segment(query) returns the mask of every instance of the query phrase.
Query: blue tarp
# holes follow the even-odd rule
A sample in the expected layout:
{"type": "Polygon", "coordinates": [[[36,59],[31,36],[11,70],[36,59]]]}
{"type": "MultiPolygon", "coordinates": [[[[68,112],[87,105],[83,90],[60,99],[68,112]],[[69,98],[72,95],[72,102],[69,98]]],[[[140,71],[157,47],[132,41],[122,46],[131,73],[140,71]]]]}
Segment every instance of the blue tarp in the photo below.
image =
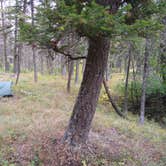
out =
{"type": "Polygon", "coordinates": [[[8,96],[12,96],[13,95],[12,90],[12,82],[0,82],[0,95],[1,97],[8,96]]]}

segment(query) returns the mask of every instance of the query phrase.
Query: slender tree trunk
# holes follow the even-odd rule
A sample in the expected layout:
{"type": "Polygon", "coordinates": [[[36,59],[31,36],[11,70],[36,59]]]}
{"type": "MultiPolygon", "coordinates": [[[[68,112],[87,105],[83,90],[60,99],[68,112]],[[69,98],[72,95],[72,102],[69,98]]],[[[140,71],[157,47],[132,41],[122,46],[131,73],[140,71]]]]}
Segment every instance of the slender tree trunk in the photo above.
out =
{"type": "Polygon", "coordinates": [[[136,73],[135,69],[134,56],[132,56],[132,74],[133,78],[132,76],[133,80],[132,88],[131,92],[132,94],[131,95],[133,103],[133,109],[135,105],[135,100],[136,100],[138,104],[138,94],[136,86],[136,73]]]}
{"type": "Polygon", "coordinates": [[[1,13],[2,27],[3,31],[2,29],[3,39],[3,52],[4,62],[5,72],[8,72],[9,70],[9,65],[7,57],[7,35],[5,31],[5,22],[4,9],[3,2],[5,1],[1,0],[1,13]]]}
{"type": "Polygon", "coordinates": [[[108,87],[107,83],[105,79],[103,79],[103,83],[105,90],[110,102],[111,102],[112,106],[117,114],[121,117],[123,118],[127,118],[126,117],[118,108],[116,104],[111,96],[111,94],[108,87]]]}
{"type": "Polygon", "coordinates": [[[33,63],[34,77],[34,82],[37,82],[38,80],[37,69],[36,56],[35,46],[32,46],[32,52],[33,56],[32,54],[33,58],[33,63]]]}
{"type": "Polygon", "coordinates": [[[53,74],[53,69],[54,71],[53,66],[53,62],[52,53],[50,49],[48,49],[47,63],[48,67],[47,65],[48,71],[48,72],[50,75],[53,74]]]}
{"type": "Polygon", "coordinates": [[[7,54],[7,34],[4,34],[4,53],[5,67],[5,72],[9,72],[10,68],[8,61],[7,54]]]}
{"type": "Polygon", "coordinates": [[[21,59],[22,49],[22,45],[21,43],[18,49],[19,50],[18,53],[17,66],[17,74],[16,83],[15,84],[17,85],[19,81],[20,74],[21,70],[21,59]]]}
{"type": "Polygon", "coordinates": [[[64,56],[61,56],[61,75],[64,76],[66,75],[66,60],[64,56]]]}
{"type": "MultiPolygon", "coordinates": [[[[36,55],[35,49],[35,45],[33,42],[32,47],[33,60],[33,64],[34,76],[34,82],[37,82],[38,81],[37,70],[36,55]]],[[[34,25],[34,0],[31,0],[31,22],[33,28],[34,25]]]]}
{"type": "MultiPolygon", "coordinates": [[[[23,43],[18,43],[18,22],[21,23],[25,21],[25,19],[21,19],[21,17],[18,21],[18,17],[17,15],[19,12],[19,4],[18,0],[15,0],[15,8],[16,12],[15,17],[15,26],[14,35],[15,39],[14,48],[14,61],[13,72],[17,74],[16,83],[17,84],[19,80],[19,76],[21,71],[20,66],[21,65],[20,62],[22,51],[23,43]]],[[[26,10],[27,0],[24,0],[23,3],[23,11],[22,11],[25,15],[26,10]]]]}
{"type": "Polygon", "coordinates": [[[71,81],[73,73],[74,65],[74,61],[69,61],[68,64],[68,77],[67,88],[67,92],[70,93],[71,89],[71,81]]]}
{"type": "Polygon", "coordinates": [[[28,55],[27,62],[28,71],[32,71],[33,69],[32,63],[34,62],[31,61],[31,57],[29,56],[28,55]]]}
{"type": "Polygon", "coordinates": [[[44,64],[43,55],[41,55],[40,58],[40,70],[41,74],[44,74],[44,64]]]}
{"type": "Polygon", "coordinates": [[[140,55],[138,55],[136,61],[136,73],[140,75],[140,74],[142,71],[141,72],[142,59],[140,55]]]}
{"type": "Polygon", "coordinates": [[[160,57],[159,55],[160,59],[160,74],[162,78],[164,84],[166,85],[166,16],[162,19],[163,25],[164,23],[165,29],[161,32],[160,47],[160,57]]]}
{"type": "Polygon", "coordinates": [[[148,73],[148,64],[149,56],[150,44],[151,42],[148,36],[146,39],[145,53],[144,56],[144,65],[143,74],[142,87],[141,102],[140,117],[140,124],[144,124],[145,111],[146,95],[146,88],[148,73]]]}
{"type": "Polygon", "coordinates": [[[126,73],[125,88],[124,104],[124,111],[126,115],[128,112],[128,87],[129,75],[130,69],[131,57],[132,45],[130,41],[129,43],[129,48],[128,61],[126,73]]]}
{"type": "Polygon", "coordinates": [[[127,53],[124,57],[124,73],[127,73],[127,61],[128,57],[127,53]]]}
{"type": "MultiPolygon", "coordinates": [[[[18,34],[18,18],[16,13],[15,18],[15,23],[14,38],[14,57],[13,72],[16,73],[17,73],[18,69],[18,58],[19,60],[18,55],[18,42],[17,44],[18,40],[17,42],[18,34]]],[[[16,0],[16,11],[17,13],[18,4],[18,0],[16,0]]]]}
{"type": "Polygon", "coordinates": [[[79,60],[76,61],[76,65],[75,78],[75,84],[78,84],[79,80],[79,60]]]}
{"type": "Polygon", "coordinates": [[[106,38],[102,37],[97,37],[93,39],[89,39],[89,46],[87,60],[82,83],[80,89],[75,105],[73,111],[69,124],[64,136],[63,140],[71,145],[75,145],[77,146],[81,144],[86,142],[87,140],[91,125],[92,120],[94,116],[101,87],[106,67],[108,56],[110,45],[110,40],[106,38]]]}
{"type": "Polygon", "coordinates": [[[121,58],[119,63],[120,63],[119,69],[119,73],[122,73],[122,61],[121,58]]]}

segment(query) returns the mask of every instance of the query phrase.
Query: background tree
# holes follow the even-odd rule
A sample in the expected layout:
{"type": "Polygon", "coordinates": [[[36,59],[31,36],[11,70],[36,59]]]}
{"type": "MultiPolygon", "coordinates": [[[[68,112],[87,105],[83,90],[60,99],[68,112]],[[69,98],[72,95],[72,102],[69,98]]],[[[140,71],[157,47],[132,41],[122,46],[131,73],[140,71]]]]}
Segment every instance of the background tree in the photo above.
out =
{"type": "Polygon", "coordinates": [[[2,26],[3,40],[3,54],[4,64],[5,72],[9,72],[9,66],[7,52],[7,34],[6,30],[5,15],[4,4],[4,0],[2,0],[0,1],[1,5],[1,18],[2,26]]]}

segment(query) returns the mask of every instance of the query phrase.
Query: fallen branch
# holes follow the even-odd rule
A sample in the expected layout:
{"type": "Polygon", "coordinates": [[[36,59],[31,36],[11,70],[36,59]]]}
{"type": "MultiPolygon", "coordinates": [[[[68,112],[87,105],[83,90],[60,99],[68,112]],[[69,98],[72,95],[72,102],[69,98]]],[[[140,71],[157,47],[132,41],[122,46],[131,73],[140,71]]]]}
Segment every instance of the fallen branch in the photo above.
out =
{"type": "Polygon", "coordinates": [[[125,119],[127,119],[127,118],[118,108],[115,102],[114,103],[112,96],[111,98],[111,94],[106,81],[104,77],[103,82],[105,90],[110,102],[112,105],[112,106],[117,114],[121,117],[125,119]]]}

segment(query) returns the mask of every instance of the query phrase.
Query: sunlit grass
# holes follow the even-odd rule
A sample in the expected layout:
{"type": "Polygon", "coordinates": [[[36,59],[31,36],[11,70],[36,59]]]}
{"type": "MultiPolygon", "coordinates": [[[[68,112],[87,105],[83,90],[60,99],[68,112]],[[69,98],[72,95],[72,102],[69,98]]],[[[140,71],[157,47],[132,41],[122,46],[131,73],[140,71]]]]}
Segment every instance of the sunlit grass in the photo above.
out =
{"type": "MultiPolygon", "coordinates": [[[[23,124],[33,119],[37,116],[43,116],[45,120],[54,117],[54,115],[58,116],[64,116],[68,119],[72,109],[78,89],[78,85],[75,89],[74,85],[72,88],[72,92],[69,96],[66,91],[66,79],[59,76],[45,76],[39,75],[39,79],[38,83],[33,83],[33,76],[30,72],[29,74],[23,74],[21,75],[19,84],[16,86],[14,86],[14,98],[9,98],[1,99],[0,106],[1,110],[0,112],[1,126],[7,126],[13,128],[14,123],[16,124],[23,124]],[[3,124],[7,122],[5,121],[9,122],[7,124],[3,124]]],[[[153,122],[145,122],[145,125],[143,126],[138,125],[138,117],[129,114],[129,118],[131,121],[124,120],[118,117],[114,112],[112,108],[109,103],[102,105],[101,102],[98,106],[94,122],[95,125],[94,128],[111,127],[111,126],[116,127],[123,132],[143,135],[146,137],[151,138],[155,140],[158,140],[163,137],[165,138],[166,136],[165,130],[163,129],[157,124],[153,122]]],[[[117,74],[112,76],[110,83],[111,87],[116,86],[117,82],[122,79],[123,75],[121,74],[117,74]]],[[[9,77],[7,74],[6,76],[7,80],[9,77]]],[[[0,133],[1,133],[1,128],[0,133]]]]}

